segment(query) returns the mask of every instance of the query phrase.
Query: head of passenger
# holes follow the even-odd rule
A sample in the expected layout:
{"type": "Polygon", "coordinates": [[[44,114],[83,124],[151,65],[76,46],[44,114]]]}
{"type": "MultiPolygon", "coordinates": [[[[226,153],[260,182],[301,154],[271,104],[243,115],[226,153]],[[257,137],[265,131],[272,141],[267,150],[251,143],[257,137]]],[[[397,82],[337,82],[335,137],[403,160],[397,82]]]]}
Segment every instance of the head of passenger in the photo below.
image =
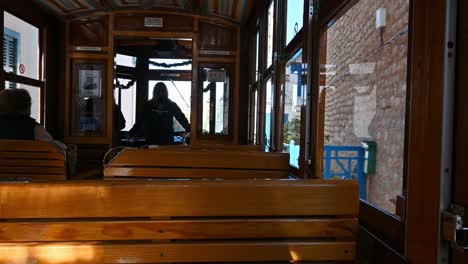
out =
{"type": "Polygon", "coordinates": [[[31,114],[31,98],[28,91],[24,89],[6,89],[0,92],[0,113],[16,114],[25,116],[29,117],[31,114]]]}
{"type": "Polygon", "coordinates": [[[168,97],[168,91],[167,87],[164,83],[160,82],[159,82],[155,84],[153,91],[153,99],[152,97],[153,104],[159,108],[163,108],[167,107],[167,106],[170,101],[168,97]]]}

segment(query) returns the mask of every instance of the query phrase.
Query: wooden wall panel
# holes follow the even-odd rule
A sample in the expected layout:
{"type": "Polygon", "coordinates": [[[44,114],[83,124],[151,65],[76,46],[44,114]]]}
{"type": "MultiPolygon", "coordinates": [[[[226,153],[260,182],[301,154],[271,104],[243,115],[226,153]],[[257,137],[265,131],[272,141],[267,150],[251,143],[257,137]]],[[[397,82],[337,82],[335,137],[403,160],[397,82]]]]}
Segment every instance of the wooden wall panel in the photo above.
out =
{"type": "Polygon", "coordinates": [[[226,51],[235,50],[237,47],[237,36],[235,28],[225,27],[203,21],[200,21],[199,25],[200,45],[200,49],[205,50],[217,50],[226,51]]]}
{"type": "Polygon", "coordinates": [[[70,22],[70,45],[75,46],[93,46],[104,47],[108,45],[108,20],[107,16],[97,16],[99,17],[86,18],[75,20],[70,22]]]}
{"type": "Polygon", "coordinates": [[[119,31],[152,31],[175,32],[192,32],[194,23],[193,21],[193,17],[189,16],[166,14],[146,14],[137,13],[133,14],[116,14],[114,24],[114,30],[119,31]],[[163,27],[145,27],[145,17],[152,18],[163,18],[163,27]]]}

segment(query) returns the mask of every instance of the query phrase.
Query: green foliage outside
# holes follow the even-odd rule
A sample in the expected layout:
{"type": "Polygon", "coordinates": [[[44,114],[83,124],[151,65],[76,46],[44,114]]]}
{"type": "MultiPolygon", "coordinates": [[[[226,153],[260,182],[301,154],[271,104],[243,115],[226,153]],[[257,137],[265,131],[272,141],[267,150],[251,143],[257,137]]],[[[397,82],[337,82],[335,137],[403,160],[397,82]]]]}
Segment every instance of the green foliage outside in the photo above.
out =
{"type": "Polygon", "coordinates": [[[284,125],[284,141],[287,145],[292,140],[293,140],[297,143],[295,144],[299,144],[300,140],[300,122],[299,118],[294,118],[290,120],[284,125]]]}

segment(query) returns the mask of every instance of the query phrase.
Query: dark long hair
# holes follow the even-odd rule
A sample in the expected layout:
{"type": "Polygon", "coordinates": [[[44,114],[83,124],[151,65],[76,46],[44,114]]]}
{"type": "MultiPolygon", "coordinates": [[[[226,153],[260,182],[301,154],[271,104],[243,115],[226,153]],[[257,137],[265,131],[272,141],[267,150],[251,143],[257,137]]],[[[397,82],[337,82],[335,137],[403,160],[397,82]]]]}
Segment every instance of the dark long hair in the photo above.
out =
{"type": "Polygon", "coordinates": [[[153,91],[153,95],[152,102],[153,100],[153,105],[157,106],[159,109],[164,108],[167,106],[170,101],[168,97],[168,91],[166,86],[163,82],[159,82],[155,84],[153,91]]]}

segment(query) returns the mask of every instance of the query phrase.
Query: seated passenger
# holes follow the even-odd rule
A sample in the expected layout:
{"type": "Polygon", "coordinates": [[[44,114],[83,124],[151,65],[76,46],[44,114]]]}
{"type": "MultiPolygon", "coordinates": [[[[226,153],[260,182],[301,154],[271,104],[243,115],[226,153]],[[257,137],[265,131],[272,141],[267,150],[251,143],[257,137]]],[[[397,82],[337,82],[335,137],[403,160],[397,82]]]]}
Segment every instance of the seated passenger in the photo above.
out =
{"type": "Polygon", "coordinates": [[[159,81],[154,87],[153,92],[153,98],[145,104],[143,112],[142,119],[134,125],[130,132],[130,135],[141,135],[146,138],[147,143],[157,145],[167,145],[174,144],[174,138],[173,119],[175,118],[182,126],[186,132],[190,132],[190,125],[187,119],[176,103],[172,102],[168,97],[168,91],[166,85],[159,81]]]}
{"type": "Polygon", "coordinates": [[[0,139],[25,140],[53,141],[52,136],[47,132],[43,126],[36,122],[36,120],[30,117],[31,113],[31,98],[28,91],[24,89],[6,89],[0,92],[0,139]]]}

